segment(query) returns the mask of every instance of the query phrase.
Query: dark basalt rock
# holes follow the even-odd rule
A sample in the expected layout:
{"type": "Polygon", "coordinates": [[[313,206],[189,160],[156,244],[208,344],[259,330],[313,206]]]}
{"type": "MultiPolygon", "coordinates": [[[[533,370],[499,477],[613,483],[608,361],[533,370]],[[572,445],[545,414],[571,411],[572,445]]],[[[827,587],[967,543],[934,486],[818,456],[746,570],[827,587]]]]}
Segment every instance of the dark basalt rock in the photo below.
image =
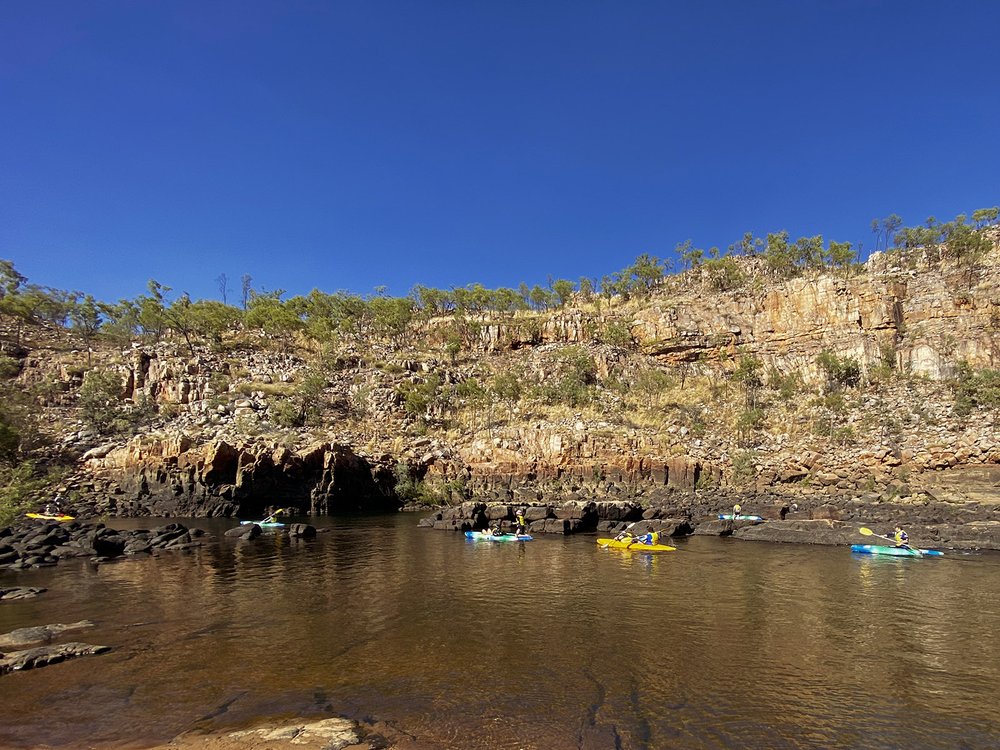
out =
{"type": "Polygon", "coordinates": [[[83,556],[88,556],[100,562],[165,550],[181,550],[200,545],[199,539],[205,534],[202,530],[190,530],[176,522],[154,530],[119,531],[107,528],[104,524],[74,521],[61,524],[46,523],[40,526],[24,524],[5,530],[4,541],[0,549],[0,564],[13,570],[54,565],[61,559],[83,556]]]}
{"type": "Polygon", "coordinates": [[[256,524],[245,524],[230,529],[225,532],[226,537],[242,539],[255,539],[263,533],[261,527],[256,524]]]}

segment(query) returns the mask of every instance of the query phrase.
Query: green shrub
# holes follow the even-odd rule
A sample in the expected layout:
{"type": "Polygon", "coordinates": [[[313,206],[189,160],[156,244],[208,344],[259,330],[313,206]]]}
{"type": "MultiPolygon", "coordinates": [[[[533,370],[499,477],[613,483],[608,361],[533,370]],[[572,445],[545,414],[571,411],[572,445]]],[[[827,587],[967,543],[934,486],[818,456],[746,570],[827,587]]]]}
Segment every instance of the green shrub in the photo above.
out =
{"type": "Polygon", "coordinates": [[[953,410],[957,416],[969,416],[975,408],[997,410],[1000,406],[1000,370],[986,369],[975,371],[965,360],[956,365],[956,373],[950,383],[954,396],[953,410]]]}
{"type": "Polygon", "coordinates": [[[21,361],[15,358],[4,355],[0,355],[0,379],[10,379],[15,377],[21,372],[21,361]]]}
{"type": "Polygon", "coordinates": [[[854,387],[860,383],[861,375],[860,363],[855,359],[847,357],[839,357],[828,350],[823,350],[817,357],[817,363],[826,376],[828,384],[832,389],[839,386],[854,387]]]}

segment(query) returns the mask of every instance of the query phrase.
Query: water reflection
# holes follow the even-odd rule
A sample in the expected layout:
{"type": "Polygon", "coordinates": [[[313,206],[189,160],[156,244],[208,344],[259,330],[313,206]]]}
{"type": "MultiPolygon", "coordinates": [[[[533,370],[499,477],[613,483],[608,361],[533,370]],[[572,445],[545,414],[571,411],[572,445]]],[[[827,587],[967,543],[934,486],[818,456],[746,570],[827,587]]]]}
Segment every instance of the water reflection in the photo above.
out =
{"type": "MultiPolygon", "coordinates": [[[[243,544],[224,539],[200,550],[96,567],[82,563],[5,577],[3,584],[48,586],[52,591],[39,599],[0,606],[0,633],[22,626],[90,618],[99,624],[80,639],[114,646],[111,654],[0,678],[0,746],[121,746],[133,739],[164,740],[192,727],[214,729],[275,717],[337,713],[390,720],[442,748],[565,748],[613,746],[616,737],[622,748],[815,747],[996,747],[1000,728],[992,707],[1000,695],[1000,655],[991,635],[1000,623],[1000,559],[860,559],[841,549],[696,538],[680,542],[678,552],[650,555],[600,549],[591,538],[541,538],[529,543],[476,543],[451,534],[415,528],[415,517],[343,518],[313,540],[290,540],[278,534],[243,544]],[[60,717],[55,723],[35,709],[41,704],[60,717]]],[[[203,521],[219,533],[227,526],[222,521],[203,521]]]]}

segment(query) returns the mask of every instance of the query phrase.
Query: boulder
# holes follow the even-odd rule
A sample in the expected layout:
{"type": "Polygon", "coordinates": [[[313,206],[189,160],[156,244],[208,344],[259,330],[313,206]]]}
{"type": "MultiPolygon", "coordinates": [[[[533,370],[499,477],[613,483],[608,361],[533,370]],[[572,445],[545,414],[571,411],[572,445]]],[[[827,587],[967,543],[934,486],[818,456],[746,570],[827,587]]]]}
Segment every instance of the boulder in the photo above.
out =
{"type": "Polygon", "coordinates": [[[262,530],[260,526],[256,524],[242,524],[226,531],[225,536],[230,538],[245,539],[254,539],[262,534],[262,530]]]}

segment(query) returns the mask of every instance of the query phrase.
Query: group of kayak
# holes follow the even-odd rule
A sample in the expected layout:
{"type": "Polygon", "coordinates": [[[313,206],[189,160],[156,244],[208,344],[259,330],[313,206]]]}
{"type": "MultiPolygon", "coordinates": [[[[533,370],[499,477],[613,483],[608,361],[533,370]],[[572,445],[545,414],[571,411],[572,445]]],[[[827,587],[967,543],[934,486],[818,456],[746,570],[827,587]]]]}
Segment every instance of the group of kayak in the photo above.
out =
{"type": "MultiPolygon", "coordinates": [[[[851,546],[852,553],[878,555],[919,557],[944,555],[938,550],[917,548],[910,545],[908,535],[901,527],[896,525],[892,536],[880,535],[865,527],[858,529],[863,536],[874,536],[893,543],[890,545],[857,544],[851,546]]],[[[648,526],[645,534],[633,534],[631,530],[636,524],[632,523],[613,538],[598,538],[596,543],[604,549],[619,549],[638,552],[656,552],[675,551],[677,547],[660,543],[660,533],[653,530],[653,526],[648,526]]],[[[466,538],[473,540],[504,541],[530,541],[534,538],[526,532],[523,511],[519,511],[516,516],[517,523],[516,533],[503,533],[499,527],[486,528],[482,531],[465,531],[466,538]]],[[[718,514],[719,518],[725,520],[763,521],[763,517],[752,515],[743,515],[741,506],[737,504],[729,514],[718,514]]]]}
{"type": "MultiPolygon", "coordinates": [[[[862,535],[873,536],[889,541],[892,545],[859,544],[851,545],[852,553],[909,557],[940,556],[945,554],[939,550],[918,548],[910,545],[908,535],[898,524],[891,536],[878,534],[864,526],[858,530],[862,535]]],[[[597,544],[604,548],[620,549],[641,552],[675,551],[676,547],[660,543],[661,534],[648,525],[645,534],[634,534],[630,531],[636,524],[632,523],[614,538],[597,538],[597,544]]],[[[526,509],[521,508],[515,513],[515,531],[505,533],[498,524],[480,531],[465,531],[467,539],[501,542],[514,541],[532,541],[533,537],[527,533],[526,509]]],[[[70,521],[75,518],[62,512],[60,496],[46,506],[42,513],[26,513],[28,518],[40,520],[70,521]]],[[[255,524],[262,527],[279,528],[286,525],[282,518],[287,512],[280,507],[261,521],[239,521],[244,525],[255,524]]],[[[743,514],[741,506],[736,504],[731,513],[717,515],[720,520],[764,521],[761,516],[743,514]]]]}

